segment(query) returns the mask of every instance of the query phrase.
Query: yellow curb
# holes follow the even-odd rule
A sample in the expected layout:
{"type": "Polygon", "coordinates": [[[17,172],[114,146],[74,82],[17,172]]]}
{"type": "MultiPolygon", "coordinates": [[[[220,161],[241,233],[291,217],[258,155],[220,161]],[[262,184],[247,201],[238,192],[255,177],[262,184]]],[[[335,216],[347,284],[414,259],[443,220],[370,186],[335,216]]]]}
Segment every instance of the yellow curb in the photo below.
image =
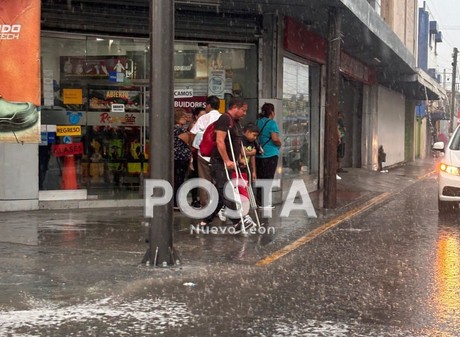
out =
{"type": "Polygon", "coordinates": [[[256,264],[256,266],[266,266],[286,255],[305,244],[311,241],[325,232],[335,227],[344,221],[356,216],[362,213],[372,207],[382,202],[389,197],[392,193],[385,192],[361,205],[331,220],[300,238],[281,249],[266,257],[260,260],[256,264]]]}

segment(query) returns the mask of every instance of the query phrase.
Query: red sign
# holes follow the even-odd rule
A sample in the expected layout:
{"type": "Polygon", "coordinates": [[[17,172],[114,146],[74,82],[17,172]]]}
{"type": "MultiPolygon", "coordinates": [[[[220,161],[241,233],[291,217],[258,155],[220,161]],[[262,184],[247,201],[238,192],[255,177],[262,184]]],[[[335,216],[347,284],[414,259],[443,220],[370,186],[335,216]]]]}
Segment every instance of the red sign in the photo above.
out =
{"type": "Polygon", "coordinates": [[[284,48],[292,53],[304,58],[311,60],[320,64],[325,64],[327,57],[327,41],[318,34],[308,30],[305,26],[289,17],[285,17],[284,48]]]}
{"type": "Polygon", "coordinates": [[[69,155],[83,154],[83,144],[84,143],[80,142],[79,143],[65,144],[61,144],[53,145],[52,149],[53,153],[54,156],[57,157],[69,155]]]}
{"type": "MultiPolygon", "coordinates": [[[[302,24],[286,16],[285,21],[284,48],[290,52],[301,57],[315,62],[321,64],[326,64],[327,60],[327,52],[328,44],[327,40],[316,33],[309,30],[302,24]]],[[[376,81],[376,75],[375,68],[367,65],[345,52],[341,51],[340,64],[340,69],[341,73],[355,80],[368,84],[374,84],[376,81]]]]}
{"type": "Polygon", "coordinates": [[[340,70],[343,74],[347,75],[353,79],[362,82],[366,84],[375,84],[376,78],[375,69],[366,65],[353,57],[342,51],[341,50],[340,63],[340,70]]]}

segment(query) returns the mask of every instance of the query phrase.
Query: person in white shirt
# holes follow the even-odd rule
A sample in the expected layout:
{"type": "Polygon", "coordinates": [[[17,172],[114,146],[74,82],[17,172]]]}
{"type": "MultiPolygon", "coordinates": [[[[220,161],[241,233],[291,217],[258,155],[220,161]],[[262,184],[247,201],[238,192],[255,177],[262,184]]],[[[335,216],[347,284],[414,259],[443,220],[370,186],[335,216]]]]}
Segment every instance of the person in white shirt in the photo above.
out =
{"type": "MultiPolygon", "coordinates": [[[[212,182],[210,163],[210,157],[206,157],[202,155],[199,149],[199,144],[201,141],[204,132],[207,127],[218,119],[222,114],[218,111],[220,104],[220,99],[216,96],[209,96],[206,100],[206,113],[198,119],[190,131],[192,138],[192,146],[198,149],[198,176],[211,182],[212,182]]],[[[200,189],[200,200],[201,208],[208,204],[209,200],[208,194],[204,189],[200,189]]]]}

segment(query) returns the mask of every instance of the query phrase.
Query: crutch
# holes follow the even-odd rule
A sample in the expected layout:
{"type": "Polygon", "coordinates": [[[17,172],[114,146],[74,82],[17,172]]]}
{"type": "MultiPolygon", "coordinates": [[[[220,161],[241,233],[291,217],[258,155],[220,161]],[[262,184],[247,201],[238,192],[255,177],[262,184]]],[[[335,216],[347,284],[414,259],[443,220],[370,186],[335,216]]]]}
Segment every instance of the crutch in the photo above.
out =
{"type": "MultiPolygon", "coordinates": [[[[239,211],[240,215],[241,222],[242,228],[242,232],[246,234],[246,230],[243,217],[243,204],[242,202],[240,193],[235,188],[235,186],[232,181],[225,163],[224,164],[224,165],[227,177],[228,180],[231,185],[234,195],[235,199],[239,204],[239,208],[237,203],[237,211],[239,211]]],[[[238,188],[239,182],[239,177],[240,175],[238,163],[236,159],[232,142],[232,139],[230,134],[230,130],[228,130],[227,133],[228,135],[232,159],[234,163],[236,175],[236,188],[238,188]]]]}
{"type": "Polygon", "coordinates": [[[245,149],[242,142],[241,144],[241,149],[243,153],[248,173],[248,179],[247,188],[250,199],[250,203],[251,207],[254,211],[255,216],[258,227],[261,227],[261,225],[257,211],[257,204],[254,193],[252,187],[252,176],[250,166],[245,151],[245,149]]]}

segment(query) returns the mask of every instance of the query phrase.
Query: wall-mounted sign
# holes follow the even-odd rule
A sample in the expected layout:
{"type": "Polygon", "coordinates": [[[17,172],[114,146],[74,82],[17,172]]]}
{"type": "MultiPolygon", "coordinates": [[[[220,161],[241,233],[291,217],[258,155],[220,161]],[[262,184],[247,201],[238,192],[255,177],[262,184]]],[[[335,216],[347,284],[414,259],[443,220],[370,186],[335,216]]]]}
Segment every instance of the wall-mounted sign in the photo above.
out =
{"type": "Polygon", "coordinates": [[[83,154],[83,145],[82,141],[77,143],[67,144],[61,144],[53,145],[52,148],[53,155],[56,157],[71,155],[83,154]]]}
{"type": "Polygon", "coordinates": [[[77,125],[73,126],[57,126],[56,128],[56,132],[57,136],[80,136],[81,134],[81,126],[77,125]]]}

